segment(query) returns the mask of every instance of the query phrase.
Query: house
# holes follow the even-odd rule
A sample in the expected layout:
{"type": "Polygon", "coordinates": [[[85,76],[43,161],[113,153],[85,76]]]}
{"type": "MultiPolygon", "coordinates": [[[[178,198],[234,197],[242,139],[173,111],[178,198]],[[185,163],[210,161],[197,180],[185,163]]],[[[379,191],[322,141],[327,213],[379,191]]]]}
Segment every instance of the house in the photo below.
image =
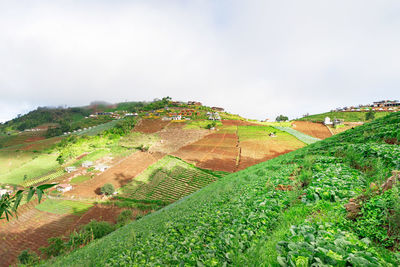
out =
{"type": "Polygon", "coordinates": [[[76,171],[77,168],[74,166],[69,166],[65,168],[65,171],[69,173],[74,172],[72,171],[76,171]]]}
{"type": "Polygon", "coordinates": [[[345,122],[344,121],[343,119],[336,119],[336,117],[333,121],[333,126],[340,125],[341,125],[345,122]]]}
{"type": "Polygon", "coordinates": [[[64,193],[65,192],[72,190],[72,185],[68,184],[60,184],[56,186],[57,191],[64,193]]]}
{"type": "Polygon", "coordinates": [[[83,167],[87,168],[93,166],[93,162],[91,161],[86,161],[82,163],[82,167],[83,167]]]}
{"type": "Polygon", "coordinates": [[[222,112],[224,112],[224,108],[218,107],[212,107],[212,110],[222,112]]]}
{"type": "Polygon", "coordinates": [[[109,166],[103,164],[99,164],[94,167],[96,171],[97,170],[103,172],[109,168],[109,166]]]}
{"type": "Polygon", "coordinates": [[[10,196],[13,192],[13,190],[9,189],[0,189],[0,198],[4,195],[9,194],[10,196]]]}
{"type": "Polygon", "coordinates": [[[182,116],[180,115],[173,115],[172,118],[172,120],[182,120],[182,116]]]}
{"type": "Polygon", "coordinates": [[[164,116],[165,117],[162,117],[163,122],[164,121],[168,121],[172,119],[172,118],[164,116]]]}
{"type": "Polygon", "coordinates": [[[220,120],[221,120],[221,118],[218,112],[214,112],[216,113],[207,113],[208,115],[208,119],[211,120],[215,120],[213,121],[220,120]]]}
{"type": "Polygon", "coordinates": [[[329,117],[325,117],[324,121],[324,125],[332,125],[333,123],[329,117]]]}
{"type": "Polygon", "coordinates": [[[200,102],[192,101],[188,101],[188,105],[191,105],[202,106],[202,103],[200,102]]]}

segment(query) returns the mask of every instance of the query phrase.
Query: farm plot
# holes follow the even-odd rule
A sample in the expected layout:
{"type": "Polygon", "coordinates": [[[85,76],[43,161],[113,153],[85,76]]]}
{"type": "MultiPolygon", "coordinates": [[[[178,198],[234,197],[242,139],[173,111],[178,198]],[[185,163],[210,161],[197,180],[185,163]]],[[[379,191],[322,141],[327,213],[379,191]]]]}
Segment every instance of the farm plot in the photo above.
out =
{"type": "Polygon", "coordinates": [[[173,155],[183,159],[188,162],[192,163],[201,168],[229,172],[234,172],[236,168],[236,164],[239,153],[239,149],[237,146],[238,142],[238,138],[233,129],[224,128],[217,132],[210,134],[199,140],[191,144],[185,146],[173,153],[173,155]]]}
{"type": "Polygon", "coordinates": [[[316,137],[314,138],[324,139],[329,137],[333,135],[331,133],[329,130],[326,126],[321,123],[315,123],[307,121],[294,121],[292,124],[293,129],[311,136],[316,137]]]}
{"type": "Polygon", "coordinates": [[[13,219],[0,225],[0,237],[1,241],[0,254],[1,261],[0,266],[8,266],[16,263],[17,257],[22,250],[29,249],[39,253],[39,248],[43,246],[47,246],[47,238],[66,235],[74,230],[79,229],[79,226],[87,223],[94,219],[115,223],[117,217],[121,209],[111,206],[105,206],[97,205],[90,208],[91,204],[81,202],[66,200],[53,200],[47,199],[39,205],[35,201],[23,206],[19,213],[18,219],[13,219]],[[89,208],[86,213],[82,214],[84,212],[89,208]]]}
{"type": "Polygon", "coordinates": [[[183,128],[184,124],[172,123],[159,132],[157,134],[160,140],[156,142],[151,146],[149,151],[151,152],[172,153],[176,151],[182,147],[190,144],[199,140],[205,136],[210,133],[210,130],[200,129],[189,129],[183,128]]]}
{"type": "Polygon", "coordinates": [[[240,153],[240,158],[238,164],[238,170],[240,170],[278,156],[300,148],[305,144],[293,136],[287,133],[268,126],[239,126],[238,129],[240,153]],[[277,135],[274,138],[268,135],[273,132],[277,135]]]}
{"type": "Polygon", "coordinates": [[[87,198],[95,198],[99,197],[99,191],[102,186],[107,183],[111,183],[115,188],[119,188],[124,185],[128,183],[136,176],[144,170],[150,165],[154,163],[164,155],[157,154],[153,154],[146,152],[137,152],[117,162],[112,163],[110,168],[89,180],[82,182],[78,184],[70,191],[65,193],[66,196],[75,196],[87,198]]]}
{"type": "Polygon", "coordinates": [[[168,202],[173,202],[196,191],[201,188],[217,180],[217,176],[203,170],[197,168],[177,158],[170,156],[166,156],[156,163],[152,165],[128,184],[121,188],[122,196],[135,199],[152,200],[160,200],[168,202]]]}
{"type": "Polygon", "coordinates": [[[40,154],[37,156],[31,156],[30,160],[26,158],[22,153],[21,156],[21,161],[15,161],[13,160],[7,161],[12,164],[14,162],[16,166],[8,169],[8,171],[4,172],[0,172],[0,183],[21,184],[24,180],[30,179],[47,174],[51,171],[56,169],[59,165],[56,160],[57,155],[49,154],[40,154]]]}
{"type": "Polygon", "coordinates": [[[161,130],[170,123],[172,122],[168,121],[163,121],[159,119],[143,119],[135,126],[134,131],[145,133],[153,133],[158,132],[161,130]]]}

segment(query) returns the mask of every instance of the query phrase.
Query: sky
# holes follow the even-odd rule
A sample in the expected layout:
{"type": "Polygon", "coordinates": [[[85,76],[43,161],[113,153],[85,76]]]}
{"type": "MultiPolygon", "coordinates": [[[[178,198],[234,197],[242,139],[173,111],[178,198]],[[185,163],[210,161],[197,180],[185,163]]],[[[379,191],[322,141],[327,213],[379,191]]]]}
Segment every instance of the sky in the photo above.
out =
{"type": "Polygon", "coordinates": [[[254,119],[273,119],[281,113],[295,119],[307,113],[320,113],[339,107],[370,103],[381,99],[400,99],[400,0],[315,0],[243,1],[227,0],[156,1],[100,0],[74,1],[0,0],[0,123],[41,106],[82,106],[96,100],[115,102],[150,100],[167,96],[183,101],[196,100],[210,106],[221,106],[230,112],[254,119]]]}

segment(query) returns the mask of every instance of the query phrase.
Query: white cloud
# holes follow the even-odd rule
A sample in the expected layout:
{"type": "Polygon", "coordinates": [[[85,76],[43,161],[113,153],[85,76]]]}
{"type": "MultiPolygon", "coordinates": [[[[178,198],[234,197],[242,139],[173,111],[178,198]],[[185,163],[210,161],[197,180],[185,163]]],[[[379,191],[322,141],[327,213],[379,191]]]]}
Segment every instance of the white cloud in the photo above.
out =
{"type": "Polygon", "coordinates": [[[0,106],[2,106],[0,121],[11,118],[15,113],[27,109],[20,102],[29,106],[48,105],[82,105],[94,100],[106,100],[112,102],[131,100],[147,100],[168,95],[176,99],[202,101],[206,104],[223,106],[230,111],[254,118],[274,117],[281,113],[295,117],[307,112],[322,112],[338,106],[364,103],[383,98],[398,98],[400,55],[397,51],[400,44],[400,18],[396,15],[400,9],[400,3],[396,1],[196,1],[13,1],[0,1],[0,106]]]}

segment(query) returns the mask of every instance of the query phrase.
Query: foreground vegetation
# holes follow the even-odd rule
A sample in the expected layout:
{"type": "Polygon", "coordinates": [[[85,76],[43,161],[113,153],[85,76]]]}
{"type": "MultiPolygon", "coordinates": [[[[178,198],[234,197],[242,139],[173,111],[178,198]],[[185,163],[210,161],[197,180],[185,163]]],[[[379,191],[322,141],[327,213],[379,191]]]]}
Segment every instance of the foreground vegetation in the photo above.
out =
{"type": "MultiPolygon", "coordinates": [[[[323,122],[325,118],[326,117],[330,117],[332,121],[335,118],[339,119],[343,119],[346,122],[362,122],[367,121],[367,117],[369,117],[365,115],[369,112],[356,111],[354,112],[329,112],[318,114],[308,116],[298,119],[298,120],[302,121],[323,122]]],[[[389,114],[390,114],[390,112],[386,112],[382,111],[384,112],[375,112],[374,115],[375,118],[381,118],[389,114]]]]}
{"type": "Polygon", "coordinates": [[[383,192],[381,185],[391,175],[391,171],[399,168],[400,113],[393,114],[282,156],[229,175],[185,198],[154,213],[144,217],[89,245],[66,256],[49,261],[45,265],[65,266],[88,265],[92,266],[119,265],[141,266],[146,265],[198,265],[217,266],[226,264],[251,266],[266,265],[296,266],[321,265],[346,266],[350,265],[381,266],[399,266],[400,260],[398,250],[400,227],[396,212],[400,201],[397,186],[383,192]],[[360,213],[354,218],[349,218],[345,206],[351,198],[361,198],[360,213]]]}

